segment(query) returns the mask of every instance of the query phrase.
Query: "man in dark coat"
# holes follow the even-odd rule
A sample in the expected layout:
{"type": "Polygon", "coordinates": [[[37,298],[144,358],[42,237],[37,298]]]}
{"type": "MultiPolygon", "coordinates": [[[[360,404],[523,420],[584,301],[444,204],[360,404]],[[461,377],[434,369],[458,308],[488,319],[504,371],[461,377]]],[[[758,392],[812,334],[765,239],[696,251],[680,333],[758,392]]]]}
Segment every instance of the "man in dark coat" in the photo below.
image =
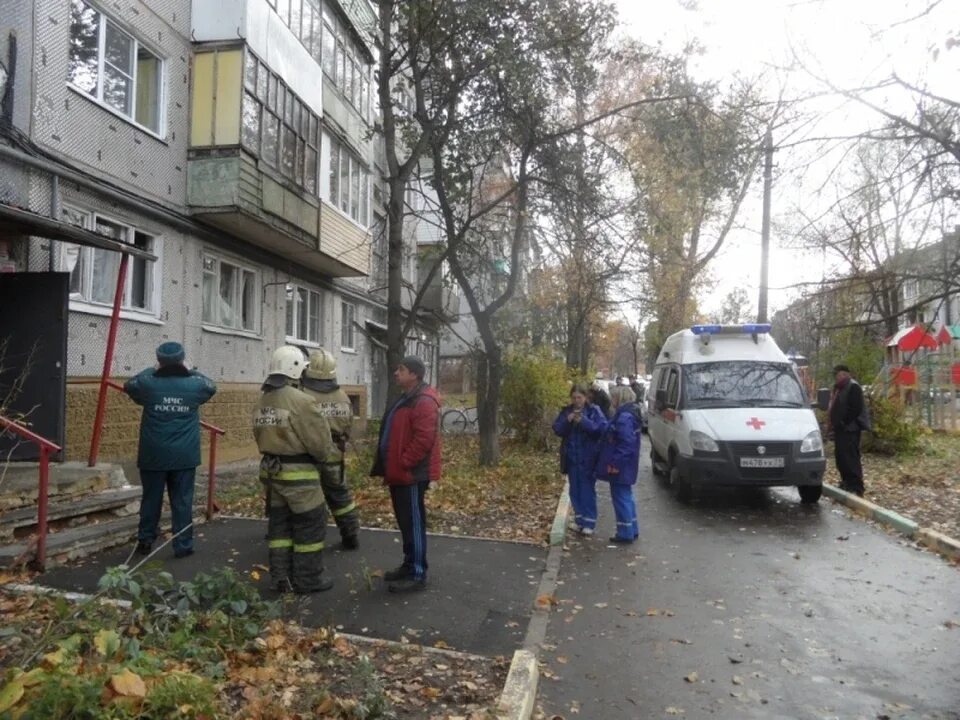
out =
{"type": "Polygon", "coordinates": [[[435,390],[424,381],[425,365],[417,356],[406,356],[398,366],[393,376],[404,393],[387,410],[381,423],[377,454],[371,476],[382,476],[390,491],[394,511],[402,537],[403,561],[400,566],[385,573],[389,592],[413,592],[425,589],[427,576],[425,495],[430,483],[439,479],[441,472],[441,443],[439,430],[440,400],[435,390]]]}
{"type": "Polygon", "coordinates": [[[199,406],[208,401],[216,393],[216,386],[210,379],[184,365],[185,351],[180,343],[171,341],[161,344],[156,351],[157,366],[145,369],[125,384],[124,389],[132,400],[143,407],[141,420],[137,463],[143,487],[136,553],[147,556],[157,536],[165,487],[170,500],[174,538],[172,543],[175,556],[179,558],[193,554],[192,510],[196,467],[200,464],[200,429],[199,406]]]}
{"type": "Polygon", "coordinates": [[[863,426],[867,423],[864,396],[862,388],[851,376],[848,365],[836,365],[834,369],[836,382],[831,396],[828,411],[830,426],[834,434],[835,450],[835,461],[841,478],[840,489],[863,497],[864,489],[860,444],[862,430],[870,428],[863,426]]]}

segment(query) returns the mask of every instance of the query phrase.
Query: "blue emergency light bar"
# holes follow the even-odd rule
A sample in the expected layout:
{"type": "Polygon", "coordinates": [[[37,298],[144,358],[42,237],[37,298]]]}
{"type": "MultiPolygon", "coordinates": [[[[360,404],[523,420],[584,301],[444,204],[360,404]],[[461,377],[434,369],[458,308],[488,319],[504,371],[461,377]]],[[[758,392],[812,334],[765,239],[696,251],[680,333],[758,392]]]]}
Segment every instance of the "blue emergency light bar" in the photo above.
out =
{"type": "Polygon", "coordinates": [[[747,334],[752,335],[769,333],[771,329],[771,324],[767,323],[751,323],[740,325],[722,325],[718,324],[700,325],[695,325],[691,327],[691,331],[696,335],[735,334],[747,334]]]}

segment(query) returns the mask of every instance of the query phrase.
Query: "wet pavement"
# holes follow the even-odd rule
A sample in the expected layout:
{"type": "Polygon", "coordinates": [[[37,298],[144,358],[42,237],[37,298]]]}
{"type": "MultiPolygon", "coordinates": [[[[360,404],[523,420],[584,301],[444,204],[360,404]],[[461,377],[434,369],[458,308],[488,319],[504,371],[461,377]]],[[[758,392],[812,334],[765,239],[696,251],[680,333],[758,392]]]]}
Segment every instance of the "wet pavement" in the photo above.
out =
{"type": "Polygon", "coordinates": [[[679,503],[652,474],[645,458],[636,492],[641,529],[640,541],[632,546],[610,546],[605,540],[613,531],[612,505],[601,482],[601,526],[591,540],[570,539],[562,560],[555,612],[551,616],[543,650],[539,705],[546,718],[605,720],[660,718],[921,719],[960,719],[960,569],[900,538],[854,517],[824,498],[817,506],[801,506],[795,489],[757,490],[728,489],[702,493],[690,504],[679,503]]]}
{"type": "MultiPolygon", "coordinates": [[[[523,642],[546,557],[546,548],[525,544],[428,535],[429,587],[423,592],[404,595],[389,594],[378,572],[394,568],[403,557],[398,532],[365,530],[360,535],[361,549],[353,552],[330,550],[324,552],[326,566],[336,584],[332,591],[297,598],[288,609],[288,616],[311,626],[327,625],[368,637],[442,647],[489,656],[510,656],[523,642]]],[[[251,578],[252,571],[262,576],[257,583],[266,599],[280,597],[267,586],[265,520],[223,518],[197,527],[196,555],[174,561],[170,547],[160,550],[154,558],[178,580],[189,580],[198,572],[208,572],[227,565],[251,578]]],[[[67,567],[54,568],[35,580],[39,584],[70,591],[93,593],[106,568],[126,562],[133,545],[106,551],[67,567]]],[[[327,544],[335,547],[340,541],[335,529],[328,530],[327,544]]]]}

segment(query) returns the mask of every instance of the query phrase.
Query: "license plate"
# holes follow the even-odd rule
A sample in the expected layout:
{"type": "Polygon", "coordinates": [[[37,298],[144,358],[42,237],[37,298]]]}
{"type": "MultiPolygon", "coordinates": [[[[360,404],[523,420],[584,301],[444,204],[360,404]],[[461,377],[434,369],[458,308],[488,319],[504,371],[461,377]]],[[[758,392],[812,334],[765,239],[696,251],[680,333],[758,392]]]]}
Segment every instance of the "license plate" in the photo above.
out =
{"type": "Polygon", "coordinates": [[[740,466],[747,468],[780,468],[785,467],[785,457],[740,457],[740,466]]]}

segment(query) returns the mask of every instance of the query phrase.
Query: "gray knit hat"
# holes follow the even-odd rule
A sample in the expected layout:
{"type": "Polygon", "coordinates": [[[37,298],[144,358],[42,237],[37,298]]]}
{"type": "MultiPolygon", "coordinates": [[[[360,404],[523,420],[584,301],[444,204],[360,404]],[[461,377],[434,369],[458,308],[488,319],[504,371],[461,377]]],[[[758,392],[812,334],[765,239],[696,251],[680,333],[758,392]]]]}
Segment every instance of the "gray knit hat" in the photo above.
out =
{"type": "Polygon", "coordinates": [[[400,364],[418,377],[418,379],[423,380],[426,370],[425,365],[421,359],[414,355],[410,355],[403,358],[400,364]]]}

